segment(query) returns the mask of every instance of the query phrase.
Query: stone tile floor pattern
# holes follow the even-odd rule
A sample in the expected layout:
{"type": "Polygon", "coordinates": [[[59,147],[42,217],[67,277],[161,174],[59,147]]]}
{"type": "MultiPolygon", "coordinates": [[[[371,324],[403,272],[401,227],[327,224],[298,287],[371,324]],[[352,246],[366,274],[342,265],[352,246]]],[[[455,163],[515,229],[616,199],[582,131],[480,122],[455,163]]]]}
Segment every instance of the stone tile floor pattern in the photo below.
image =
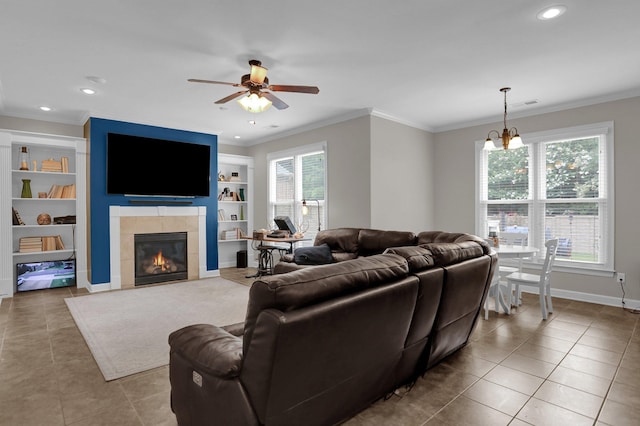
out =
{"type": "MultiPolygon", "coordinates": [[[[372,425],[582,425],[640,425],[640,332],[639,315],[613,307],[554,298],[555,313],[546,321],[541,320],[537,296],[524,294],[523,304],[509,316],[491,311],[487,321],[480,318],[468,345],[425,374],[410,390],[379,401],[346,422],[349,426],[372,425]]],[[[106,383],[64,303],[64,298],[87,294],[86,290],[64,288],[18,294],[0,303],[0,425],[177,425],[170,408],[168,367],[162,367],[106,383]]],[[[252,282],[244,277],[253,270],[231,268],[221,270],[223,277],[248,285],[252,282]]]]}

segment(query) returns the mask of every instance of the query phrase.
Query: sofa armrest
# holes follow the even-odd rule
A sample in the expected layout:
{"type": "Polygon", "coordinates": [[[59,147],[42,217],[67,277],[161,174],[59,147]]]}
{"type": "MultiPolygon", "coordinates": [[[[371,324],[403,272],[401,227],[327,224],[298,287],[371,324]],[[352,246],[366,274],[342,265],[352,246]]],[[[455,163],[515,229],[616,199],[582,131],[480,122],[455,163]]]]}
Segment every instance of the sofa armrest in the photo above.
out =
{"type": "Polygon", "coordinates": [[[188,326],[173,332],[169,335],[169,344],[172,352],[178,353],[184,358],[190,361],[196,370],[224,379],[230,379],[239,376],[242,363],[242,339],[233,335],[221,328],[208,324],[198,324],[188,326]]]}
{"type": "Polygon", "coordinates": [[[236,323],[227,325],[221,328],[234,336],[242,337],[241,336],[243,335],[244,331],[244,321],[236,323]]]}

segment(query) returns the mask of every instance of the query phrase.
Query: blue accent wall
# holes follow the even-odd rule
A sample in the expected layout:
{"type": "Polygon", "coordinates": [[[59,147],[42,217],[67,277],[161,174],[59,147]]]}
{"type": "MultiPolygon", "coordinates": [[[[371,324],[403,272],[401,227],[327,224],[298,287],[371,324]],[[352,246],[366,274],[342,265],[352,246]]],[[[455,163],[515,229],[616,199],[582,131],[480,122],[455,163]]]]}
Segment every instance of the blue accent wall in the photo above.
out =
{"type": "MultiPolygon", "coordinates": [[[[213,135],[97,118],[90,118],[89,151],[90,158],[89,163],[90,182],[89,186],[90,234],[90,284],[110,283],[109,213],[109,207],[113,205],[130,206],[132,197],[117,195],[107,195],[106,190],[106,140],[109,132],[176,141],[211,145],[210,171],[212,175],[210,185],[210,197],[189,198],[193,206],[207,206],[206,224],[207,240],[207,270],[218,270],[217,230],[217,136],[213,135]]],[[[164,205],[176,200],[185,201],[181,198],[161,197],[144,197],[145,201],[154,201],[154,205],[164,205]]],[[[179,173],[179,170],[168,170],[167,173],[179,173]]]]}

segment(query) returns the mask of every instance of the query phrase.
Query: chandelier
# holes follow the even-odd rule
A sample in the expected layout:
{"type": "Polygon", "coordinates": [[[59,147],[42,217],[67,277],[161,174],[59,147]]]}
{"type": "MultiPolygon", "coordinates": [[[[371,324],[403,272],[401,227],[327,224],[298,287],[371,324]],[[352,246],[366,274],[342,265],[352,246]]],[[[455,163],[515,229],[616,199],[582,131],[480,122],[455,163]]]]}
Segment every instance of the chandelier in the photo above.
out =
{"type": "Polygon", "coordinates": [[[517,128],[513,127],[509,129],[507,127],[507,104],[506,93],[512,89],[508,87],[504,87],[499,90],[504,93],[504,127],[501,135],[497,130],[491,130],[488,134],[484,147],[485,150],[495,149],[496,145],[491,137],[494,132],[499,140],[501,139],[502,147],[506,150],[510,148],[512,149],[516,149],[524,146],[521,137],[519,136],[517,128]]]}

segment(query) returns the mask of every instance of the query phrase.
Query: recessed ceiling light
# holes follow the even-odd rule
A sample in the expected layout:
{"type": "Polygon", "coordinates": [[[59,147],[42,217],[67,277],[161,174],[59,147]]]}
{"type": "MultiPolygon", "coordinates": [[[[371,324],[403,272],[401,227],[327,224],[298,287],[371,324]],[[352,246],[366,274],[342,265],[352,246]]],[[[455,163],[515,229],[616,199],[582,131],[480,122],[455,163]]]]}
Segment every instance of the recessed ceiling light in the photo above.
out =
{"type": "Polygon", "coordinates": [[[95,94],[97,92],[93,89],[89,88],[82,88],[81,90],[84,94],[91,95],[95,94]]]}
{"type": "Polygon", "coordinates": [[[234,137],[235,139],[239,139],[242,137],[238,135],[235,135],[234,137]]]}
{"type": "Polygon", "coordinates": [[[254,120],[249,120],[248,123],[252,125],[255,125],[256,123],[256,121],[254,120]]]}
{"type": "Polygon", "coordinates": [[[563,5],[555,5],[546,8],[537,13],[537,18],[540,20],[550,20],[558,17],[565,13],[567,9],[567,7],[563,5]]]}
{"type": "Polygon", "coordinates": [[[39,109],[46,112],[53,110],[50,107],[46,106],[42,105],[44,106],[40,106],[39,109]]]}

